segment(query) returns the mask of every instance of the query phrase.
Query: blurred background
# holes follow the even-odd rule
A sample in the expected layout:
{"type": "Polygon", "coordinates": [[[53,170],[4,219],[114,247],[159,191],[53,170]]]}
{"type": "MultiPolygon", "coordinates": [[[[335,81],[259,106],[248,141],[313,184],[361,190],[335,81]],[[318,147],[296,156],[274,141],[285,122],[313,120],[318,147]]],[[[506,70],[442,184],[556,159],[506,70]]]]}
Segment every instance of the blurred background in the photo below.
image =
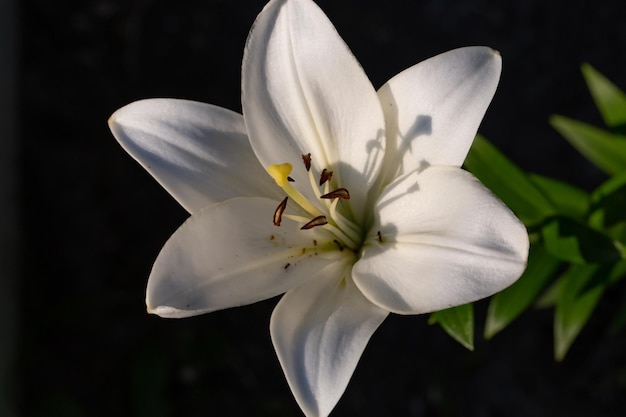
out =
{"type": "MultiPolygon", "coordinates": [[[[240,64],[247,32],[265,0],[193,0],[176,2],[160,0],[0,0],[0,114],[0,317],[0,416],[300,416],[270,343],[268,323],[276,299],[186,320],[165,320],[145,313],[144,291],[151,264],[169,236],[188,216],[116,143],[105,124],[111,112],[132,101],[153,96],[196,99],[240,111],[240,64]]],[[[626,7],[624,1],[455,0],[321,0],[317,3],[324,9],[377,87],[400,71],[428,57],[464,45],[488,45],[502,52],[504,67],[500,88],[479,130],[522,168],[591,189],[605,177],[581,157],[547,123],[554,112],[602,126],[578,67],[586,61],[626,90],[626,7]]],[[[470,353],[422,316],[391,316],[375,334],[333,416],[626,416],[626,334],[607,334],[606,323],[625,296],[623,284],[620,291],[608,294],[562,364],[554,362],[552,354],[552,311],[530,311],[488,343],[481,338],[486,302],[477,303],[477,351],[470,353]]]]}

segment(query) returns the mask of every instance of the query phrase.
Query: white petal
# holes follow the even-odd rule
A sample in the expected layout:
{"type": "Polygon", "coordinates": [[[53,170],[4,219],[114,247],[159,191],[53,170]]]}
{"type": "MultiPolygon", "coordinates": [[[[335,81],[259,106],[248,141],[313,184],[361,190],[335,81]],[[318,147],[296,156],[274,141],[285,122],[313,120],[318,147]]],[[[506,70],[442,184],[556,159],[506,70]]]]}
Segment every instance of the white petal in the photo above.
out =
{"type": "Polygon", "coordinates": [[[321,269],[337,260],[340,255],[338,251],[321,253],[324,247],[334,247],[331,236],[319,228],[300,232],[299,224],[284,217],[280,227],[274,226],[272,220],[278,202],[260,198],[236,198],[206,208],[195,214],[174,233],[162,249],[153,267],[148,283],[146,301],[149,311],[164,317],[180,317],[191,316],[221,309],[248,304],[278,295],[316,276],[321,269]]]}
{"type": "Polygon", "coordinates": [[[239,196],[262,196],[278,198],[279,189],[257,160],[249,144],[242,116],[228,110],[207,104],[183,100],[165,99],[150,99],[132,103],[116,111],[109,120],[110,129],[125,150],[132,156],[187,210],[192,213],[213,203],[239,196]]]}
{"type": "Polygon", "coordinates": [[[326,269],[319,277],[286,293],[277,306],[272,316],[270,327],[272,339],[279,359],[295,398],[307,417],[324,417],[328,415],[341,397],[372,334],[384,320],[388,313],[369,302],[360,292],[349,277],[342,281],[343,274],[350,271],[344,264],[338,263],[326,269]]]}
{"type": "Polygon", "coordinates": [[[330,22],[314,2],[307,0],[274,1],[269,3],[259,16],[249,36],[244,56],[242,74],[243,91],[242,95],[243,111],[252,146],[264,166],[288,162],[296,168],[292,175],[297,183],[308,184],[300,156],[311,152],[314,167],[318,173],[324,168],[334,170],[337,186],[350,190],[353,211],[361,212],[368,187],[378,174],[384,153],[384,120],[377,94],[360,66],[330,22]]]}
{"type": "Polygon", "coordinates": [[[391,180],[426,164],[461,166],[476,134],[479,125],[496,90],[501,72],[501,58],[498,52],[486,47],[466,47],[444,53],[422,62],[402,72],[383,85],[378,92],[385,114],[388,148],[397,150],[388,154],[391,159],[385,162],[386,167],[395,168],[389,176],[391,180]]]}
{"type": "Polygon", "coordinates": [[[529,243],[526,229],[509,209],[468,172],[452,167],[431,167],[420,173],[410,173],[390,185],[377,203],[378,215],[360,259],[352,269],[356,284],[370,300],[385,309],[402,314],[416,314],[434,311],[474,301],[499,291],[511,284],[522,274],[526,263],[529,243]]]}

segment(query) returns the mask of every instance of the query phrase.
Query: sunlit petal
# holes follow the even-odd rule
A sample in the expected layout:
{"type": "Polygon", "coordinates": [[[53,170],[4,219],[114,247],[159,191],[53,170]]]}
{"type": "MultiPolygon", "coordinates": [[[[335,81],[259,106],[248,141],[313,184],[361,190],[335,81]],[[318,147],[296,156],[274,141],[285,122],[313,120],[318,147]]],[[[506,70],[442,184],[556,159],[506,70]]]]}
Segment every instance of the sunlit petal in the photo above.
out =
{"type": "Polygon", "coordinates": [[[258,18],[249,37],[244,56],[242,74],[242,96],[243,110],[253,149],[264,166],[288,162],[295,166],[293,177],[297,184],[308,184],[300,156],[311,152],[313,167],[319,174],[324,167],[335,170],[334,180],[338,186],[348,188],[351,193],[351,206],[357,217],[362,217],[367,186],[376,178],[380,168],[385,146],[383,114],[375,91],[362,69],[331,23],[314,2],[303,0],[274,1],[268,4],[258,18]]]}
{"type": "Polygon", "coordinates": [[[279,198],[279,191],[258,161],[249,144],[242,116],[229,110],[207,104],[184,100],[164,99],[150,99],[132,103],[116,111],[109,120],[111,130],[124,149],[140,163],[185,209],[192,213],[208,205],[237,196],[261,196],[279,198]]]}
{"type": "Polygon", "coordinates": [[[431,165],[448,165],[459,166],[463,163],[481,121],[498,85],[501,69],[501,58],[498,52],[486,47],[466,47],[444,53],[417,64],[392,78],[378,92],[385,114],[389,148],[396,151],[389,152],[385,166],[393,170],[387,173],[391,179],[409,172],[427,163],[431,165]]]}
{"type": "Polygon", "coordinates": [[[318,228],[304,232],[300,231],[298,223],[284,218],[280,227],[274,226],[271,218],[279,201],[260,198],[236,198],[206,208],[195,214],[174,233],[162,249],[153,267],[148,284],[146,302],[150,312],[166,317],[185,317],[252,303],[275,296],[318,276],[321,269],[341,258],[343,254],[323,252],[323,241],[328,240],[326,232],[318,228]]]}
{"type": "Polygon", "coordinates": [[[430,312],[470,302],[490,295],[503,289],[514,282],[524,270],[528,251],[528,236],[525,228],[509,209],[468,172],[452,167],[431,167],[420,173],[410,173],[390,185],[377,204],[378,216],[359,261],[354,265],[353,274],[356,284],[370,300],[385,309],[402,314],[414,314],[430,312]]]}
{"type": "Polygon", "coordinates": [[[362,295],[349,277],[345,277],[345,273],[350,272],[345,263],[338,262],[326,268],[316,280],[311,280],[285,294],[277,306],[272,316],[270,327],[273,342],[288,382],[297,401],[307,417],[324,417],[329,414],[343,393],[351,377],[361,355],[372,334],[389,313],[375,306],[362,295]]]}

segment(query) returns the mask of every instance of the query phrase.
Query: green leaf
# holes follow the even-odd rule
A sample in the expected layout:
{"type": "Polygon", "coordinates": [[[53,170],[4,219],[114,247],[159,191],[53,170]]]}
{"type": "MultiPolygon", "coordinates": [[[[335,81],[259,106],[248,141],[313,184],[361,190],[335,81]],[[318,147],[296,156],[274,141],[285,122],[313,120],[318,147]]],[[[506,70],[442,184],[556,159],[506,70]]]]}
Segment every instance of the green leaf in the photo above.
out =
{"type": "Polygon", "coordinates": [[[625,257],[626,254],[623,247],[619,243],[614,241],[607,235],[584,224],[565,217],[556,217],[545,224],[542,228],[542,234],[546,250],[558,259],[575,263],[600,263],[615,262],[625,257]]]}
{"type": "Polygon", "coordinates": [[[587,265],[573,265],[559,279],[563,281],[557,302],[554,322],[555,354],[555,359],[559,361],[563,360],[571,345],[589,319],[612,277],[612,271],[613,265],[609,264],[600,265],[595,264],[587,265]]]}
{"type": "Polygon", "coordinates": [[[527,225],[533,225],[556,213],[550,201],[542,193],[528,178],[524,172],[501,153],[489,142],[479,134],[475,139],[465,162],[465,167],[477,177],[486,186],[493,192],[527,225]]]}
{"type": "Polygon", "coordinates": [[[560,214],[569,216],[575,218],[583,218],[588,212],[590,205],[590,196],[584,190],[564,182],[551,178],[535,174],[527,174],[530,180],[547,198],[560,214]]]}
{"type": "Polygon", "coordinates": [[[608,174],[614,175],[622,173],[626,170],[626,136],[610,133],[585,123],[581,122],[561,116],[555,115],[550,118],[551,125],[573,146],[586,158],[608,174]]]}
{"type": "Polygon", "coordinates": [[[623,127],[626,123],[626,95],[615,85],[591,66],[590,64],[586,63],[581,66],[582,73],[593,98],[607,126],[614,128],[623,127]]]}
{"type": "Polygon", "coordinates": [[[608,284],[611,285],[615,284],[619,281],[624,278],[626,278],[626,261],[621,261],[617,263],[616,263],[611,271],[610,276],[606,279],[608,280],[608,284]]]}
{"type": "Polygon", "coordinates": [[[474,351],[474,314],[473,303],[466,304],[432,313],[429,319],[429,324],[437,323],[454,339],[468,349],[474,351]]]}
{"type": "Polygon", "coordinates": [[[589,219],[589,223],[594,227],[601,230],[606,230],[609,235],[614,239],[626,243],[626,173],[613,177],[600,186],[591,195],[592,209],[589,219]]]}
{"type": "Polygon", "coordinates": [[[551,283],[545,291],[541,295],[537,300],[534,305],[535,308],[540,309],[550,308],[555,306],[563,284],[563,280],[558,279],[551,283]]]}
{"type": "Polygon", "coordinates": [[[537,244],[531,246],[529,256],[527,269],[521,277],[511,286],[492,297],[488,310],[484,334],[485,339],[490,339],[509,324],[531,305],[557,271],[561,262],[546,252],[542,246],[537,244]]]}

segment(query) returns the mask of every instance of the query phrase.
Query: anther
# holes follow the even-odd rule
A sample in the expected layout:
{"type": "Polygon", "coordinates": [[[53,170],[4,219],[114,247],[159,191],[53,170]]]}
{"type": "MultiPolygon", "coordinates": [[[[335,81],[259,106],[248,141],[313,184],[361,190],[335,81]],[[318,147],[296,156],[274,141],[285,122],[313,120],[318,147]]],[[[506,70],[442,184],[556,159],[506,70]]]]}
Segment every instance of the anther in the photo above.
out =
{"type": "Polygon", "coordinates": [[[290,182],[295,182],[295,181],[292,177],[288,176],[287,177],[287,181],[290,182]]]}
{"type": "Polygon", "coordinates": [[[310,170],[311,166],[311,154],[309,153],[305,155],[303,153],[302,158],[302,159],[305,166],[307,172],[310,170]]]}
{"type": "Polygon", "coordinates": [[[377,233],[378,239],[380,243],[383,243],[383,240],[382,235],[380,229],[377,233]]]}
{"type": "Polygon", "coordinates": [[[273,217],[273,224],[276,226],[280,226],[282,218],[283,213],[286,208],[288,197],[285,197],[275,210],[273,217]]]}
{"type": "Polygon", "coordinates": [[[304,225],[299,229],[303,230],[308,230],[314,227],[326,225],[328,222],[325,216],[321,215],[323,216],[318,216],[313,219],[304,225]]]}
{"type": "Polygon", "coordinates": [[[327,199],[334,199],[336,198],[348,200],[350,197],[348,190],[344,188],[340,188],[335,190],[321,196],[320,197],[320,198],[327,199]]]}
{"type": "Polygon", "coordinates": [[[324,168],[320,176],[319,185],[321,186],[332,178],[333,172],[334,171],[329,171],[325,168],[324,168]]]}

